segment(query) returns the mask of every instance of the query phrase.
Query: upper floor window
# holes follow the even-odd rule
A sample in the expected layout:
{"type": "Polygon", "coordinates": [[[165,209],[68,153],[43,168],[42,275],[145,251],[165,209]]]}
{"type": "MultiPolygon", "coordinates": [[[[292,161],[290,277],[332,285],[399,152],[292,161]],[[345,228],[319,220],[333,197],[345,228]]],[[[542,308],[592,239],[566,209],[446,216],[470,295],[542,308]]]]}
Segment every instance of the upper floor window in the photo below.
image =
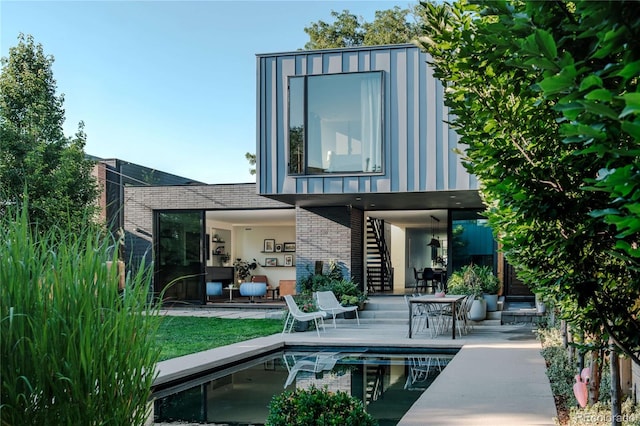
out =
{"type": "Polygon", "coordinates": [[[365,72],[358,73],[289,77],[289,174],[366,173],[382,172],[382,72],[365,72]]]}

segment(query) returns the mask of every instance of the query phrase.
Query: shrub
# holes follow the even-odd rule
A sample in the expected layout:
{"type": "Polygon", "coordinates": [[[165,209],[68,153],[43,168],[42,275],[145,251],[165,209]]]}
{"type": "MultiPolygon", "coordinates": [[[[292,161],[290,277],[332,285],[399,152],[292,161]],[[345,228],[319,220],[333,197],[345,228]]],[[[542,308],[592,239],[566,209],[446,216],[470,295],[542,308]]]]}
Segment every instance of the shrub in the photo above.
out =
{"type": "Polygon", "coordinates": [[[297,389],[293,391],[287,391],[272,398],[269,407],[269,414],[266,422],[267,426],[290,426],[339,425],[362,426],[377,425],[377,421],[372,416],[365,412],[362,402],[342,391],[334,392],[312,386],[308,389],[297,389]]]}
{"type": "Polygon", "coordinates": [[[0,363],[0,425],[30,425],[67,424],[100,425],[104,424],[143,425],[149,414],[149,400],[159,352],[154,339],[159,320],[158,311],[148,305],[150,276],[142,267],[139,274],[128,278],[125,293],[118,290],[117,268],[107,268],[106,261],[117,261],[113,244],[103,239],[99,231],[86,230],[77,234],[53,229],[41,235],[31,232],[26,209],[20,214],[3,213],[0,217],[0,229],[3,235],[0,247],[0,363]]]}
{"type": "Polygon", "coordinates": [[[357,305],[367,299],[367,296],[359,289],[357,284],[350,279],[343,278],[342,271],[338,264],[331,262],[328,274],[311,274],[303,278],[299,282],[299,286],[303,294],[310,294],[319,291],[332,291],[340,303],[344,305],[357,305]]]}
{"type": "Polygon", "coordinates": [[[493,272],[492,268],[488,266],[471,265],[466,265],[452,273],[447,282],[447,291],[451,294],[459,294],[479,296],[483,293],[492,294],[497,294],[500,288],[500,282],[493,272]]]}

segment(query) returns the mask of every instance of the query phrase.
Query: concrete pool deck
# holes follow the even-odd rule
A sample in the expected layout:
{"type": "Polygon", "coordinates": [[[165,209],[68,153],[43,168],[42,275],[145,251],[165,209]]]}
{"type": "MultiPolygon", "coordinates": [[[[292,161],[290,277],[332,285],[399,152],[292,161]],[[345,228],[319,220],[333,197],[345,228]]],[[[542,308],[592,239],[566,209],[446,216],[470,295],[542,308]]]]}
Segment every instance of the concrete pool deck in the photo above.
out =
{"type": "MultiPolygon", "coordinates": [[[[326,329],[319,338],[315,331],[268,336],[160,362],[158,366],[159,375],[155,383],[160,384],[232,363],[248,357],[270,352],[291,345],[318,346],[350,346],[420,348],[460,348],[459,352],[399,422],[398,426],[421,425],[554,425],[557,413],[546,370],[545,361],[540,353],[541,347],[531,324],[477,326],[469,333],[452,340],[450,333],[431,338],[426,332],[408,339],[408,324],[362,323],[359,327],[354,320],[340,320],[335,330],[330,320],[326,322],[326,329]]],[[[231,318],[269,318],[269,310],[217,309],[171,309],[163,312],[171,315],[212,316],[231,318]]]]}

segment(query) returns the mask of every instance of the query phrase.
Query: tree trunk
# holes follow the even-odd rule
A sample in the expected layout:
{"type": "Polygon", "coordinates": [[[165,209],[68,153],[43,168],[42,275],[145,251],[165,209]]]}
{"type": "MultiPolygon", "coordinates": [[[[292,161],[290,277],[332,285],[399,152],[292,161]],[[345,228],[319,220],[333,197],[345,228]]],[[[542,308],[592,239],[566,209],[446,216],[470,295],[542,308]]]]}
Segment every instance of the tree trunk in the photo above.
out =
{"type": "Polygon", "coordinates": [[[561,322],[560,327],[562,340],[562,344],[565,349],[568,347],[568,337],[567,326],[567,322],[563,319],[561,322]]]}
{"type": "Polygon", "coordinates": [[[591,359],[590,362],[590,368],[589,387],[588,385],[589,393],[589,405],[595,404],[599,399],[601,378],[602,374],[603,354],[601,350],[599,350],[590,352],[591,359]]]}
{"type": "Polygon", "coordinates": [[[615,351],[615,344],[610,341],[610,362],[611,384],[611,426],[621,426],[622,413],[621,412],[620,389],[620,373],[618,355],[615,351]]]}

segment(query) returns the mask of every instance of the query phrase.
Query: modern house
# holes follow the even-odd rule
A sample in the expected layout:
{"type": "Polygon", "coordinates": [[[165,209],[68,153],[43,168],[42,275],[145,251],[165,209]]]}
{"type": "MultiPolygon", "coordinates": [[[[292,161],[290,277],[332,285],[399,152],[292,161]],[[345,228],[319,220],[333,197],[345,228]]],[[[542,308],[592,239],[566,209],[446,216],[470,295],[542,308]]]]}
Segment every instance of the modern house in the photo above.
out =
{"type": "Polygon", "coordinates": [[[228,266],[233,259],[256,260],[260,267],[256,273],[267,275],[271,284],[304,277],[314,270],[317,262],[338,262],[346,274],[371,292],[402,292],[415,285],[414,271],[429,267],[449,272],[471,262],[492,266],[504,279],[506,295],[529,295],[498,254],[495,240],[480,213],[483,209],[476,178],[466,171],[457,152],[458,136],[447,124],[449,118],[440,81],[434,78],[426,55],[414,44],[257,54],[257,184],[124,187],[125,209],[124,228],[132,236],[130,253],[154,252],[155,288],[158,293],[177,277],[180,283],[170,287],[168,298],[203,303],[206,280],[234,280],[233,269],[228,266]]]}

